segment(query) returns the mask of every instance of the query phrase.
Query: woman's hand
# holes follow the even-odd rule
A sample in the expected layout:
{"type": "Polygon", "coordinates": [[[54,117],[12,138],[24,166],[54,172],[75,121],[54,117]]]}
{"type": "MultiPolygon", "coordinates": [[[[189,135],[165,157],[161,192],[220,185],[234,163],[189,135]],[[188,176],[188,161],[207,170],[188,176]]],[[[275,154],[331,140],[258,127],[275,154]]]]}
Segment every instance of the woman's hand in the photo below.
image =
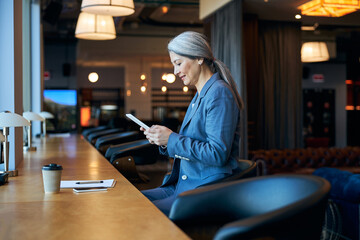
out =
{"type": "Polygon", "coordinates": [[[140,130],[143,131],[147,138],[151,144],[155,144],[159,146],[166,146],[170,135],[173,131],[166,127],[158,125],[153,125],[152,127],[147,130],[141,127],[140,130]]]}

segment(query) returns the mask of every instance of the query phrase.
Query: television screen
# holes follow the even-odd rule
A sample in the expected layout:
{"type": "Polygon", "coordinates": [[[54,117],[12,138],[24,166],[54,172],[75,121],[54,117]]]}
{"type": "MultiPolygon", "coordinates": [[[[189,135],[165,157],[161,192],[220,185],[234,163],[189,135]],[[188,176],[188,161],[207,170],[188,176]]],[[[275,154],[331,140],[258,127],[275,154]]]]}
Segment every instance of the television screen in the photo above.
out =
{"type": "Polygon", "coordinates": [[[44,92],[44,111],[47,111],[53,114],[56,117],[53,119],[47,119],[47,131],[52,132],[66,132],[76,130],[77,124],[76,126],[77,118],[77,90],[65,90],[46,89],[44,92]]]}

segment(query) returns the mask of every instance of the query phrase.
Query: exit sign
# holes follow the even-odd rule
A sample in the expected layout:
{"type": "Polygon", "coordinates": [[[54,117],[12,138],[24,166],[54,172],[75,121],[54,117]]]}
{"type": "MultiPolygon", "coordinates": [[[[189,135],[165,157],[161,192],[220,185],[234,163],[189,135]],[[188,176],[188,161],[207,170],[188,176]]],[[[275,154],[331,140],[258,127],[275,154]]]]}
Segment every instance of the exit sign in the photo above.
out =
{"type": "Polygon", "coordinates": [[[313,82],[316,83],[324,83],[324,75],[322,74],[314,74],[312,77],[313,82]]]}

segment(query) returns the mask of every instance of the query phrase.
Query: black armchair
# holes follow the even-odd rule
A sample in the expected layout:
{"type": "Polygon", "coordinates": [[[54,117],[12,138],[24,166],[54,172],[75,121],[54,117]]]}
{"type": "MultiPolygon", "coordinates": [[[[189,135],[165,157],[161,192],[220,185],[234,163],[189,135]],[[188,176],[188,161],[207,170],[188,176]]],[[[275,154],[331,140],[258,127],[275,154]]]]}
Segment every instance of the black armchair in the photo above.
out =
{"type": "Polygon", "coordinates": [[[147,139],[143,140],[139,140],[122,144],[110,146],[106,151],[105,156],[117,170],[123,174],[130,182],[136,183],[141,182],[145,182],[149,181],[148,177],[143,174],[138,172],[135,165],[140,165],[151,164],[155,163],[159,157],[159,151],[157,146],[149,143],[147,139]]]}
{"type": "Polygon", "coordinates": [[[211,185],[219,183],[228,182],[251,177],[256,177],[257,175],[257,166],[256,162],[249,160],[239,159],[237,160],[238,164],[238,168],[233,171],[233,174],[225,178],[203,185],[199,186],[200,187],[211,185]]]}
{"type": "Polygon", "coordinates": [[[300,175],[274,175],[252,178],[207,186],[185,192],[179,195],[172,206],[169,217],[173,221],[194,239],[299,239],[320,239],[321,232],[330,186],[329,182],[320,177],[300,175]]]}
{"type": "Polygon", "coordinates": [[[82,132],[83,138],[84,136],[87,140],[87,137],[89,134],[101,131],[108,129],[109,129],[109,127],[104,125],[105,126],[101,126],[87,129],[82,132]]]}
{"type": "Polygon", "coordinates": [[[120,144],[137,140],[141,138],[144,138],[144,134],[141,133],[137,131],[131,131],[127,132],[115,133],[97,138],[95,145],[95,147],[98,151],[104,155],[109,147],[112,145],[120,144]]]}
{"type": "MultiPolygon", "coordinates": [[[[235,180],[242,179],[250,177],[256,177],[257,175],[257,163],[253,161],[249,160],[239,159],[237,160],[238,164],[238,168],[236,168],[233,172],[233,174],[225,178],[199,186],[200,187],[211,185],[218,183],[234,181],[235,180]]],[[[166,174],[163,180],[163,184],[170,176],[170,172],[166,174]]]]}
{"type": "Polygon", "coordinates": [[[92,133],[87,136],[87,140],[92,144],[94,145],[99,137],[105,136],[111,134],[123,132],[125,130],[118,128],[114,128],[116,129],[108,129],[92,133]]]}

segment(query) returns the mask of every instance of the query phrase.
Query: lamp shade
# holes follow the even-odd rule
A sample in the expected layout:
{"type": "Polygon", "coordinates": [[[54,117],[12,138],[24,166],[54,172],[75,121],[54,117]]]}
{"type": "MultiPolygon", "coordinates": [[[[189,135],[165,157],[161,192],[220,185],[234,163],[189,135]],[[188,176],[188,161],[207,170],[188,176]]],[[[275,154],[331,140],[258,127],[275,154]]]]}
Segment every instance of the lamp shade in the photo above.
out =
{"type": "Polygon", "coordinates": [[[301,61],[304,62],[317,62],[328,61],[330,57],[329,58],[329,53],[325,42],[306,42],[302,44],[301,53],[301,61]]]}
{"type": "Polygon", "coordinates": [[[4,112],[0,113],[0,127],[15,127],[30,126],[30,122],[26,119],[20,115],[15,113],[7,113],[4,112]]]}
{"type": "Polygon", "coordinates": [[[84,12],[80,12],[75,31],[75,37],[80,39],[95,40],[111,40],[116,38],[116,32],[114,22],[112,16],[102,15],[98,15],[84,12]]]}
{"type": "Polygon", "coordinates": [[[27,111],[28,112],[23,112],[23,117],[25,118],[29,121],[43,121],[46,119],[44,118],[43,117],[36,113],[27,111]]]}
{"type": "Polygon", "coordinates": [[[52,113],[44,111],[43,111],[39,113],[39,115],[46,119],[53,119],[54,117],[54,115],[52,113]]]}
{"type": "Polygon", "coordinates": [[[85,12],[96,14],[115,16],[127,16],[132,14],[135,12],[134,8],[134,4],[133,0],[83,0],[81,6],[81,10],[85,12]]]}

